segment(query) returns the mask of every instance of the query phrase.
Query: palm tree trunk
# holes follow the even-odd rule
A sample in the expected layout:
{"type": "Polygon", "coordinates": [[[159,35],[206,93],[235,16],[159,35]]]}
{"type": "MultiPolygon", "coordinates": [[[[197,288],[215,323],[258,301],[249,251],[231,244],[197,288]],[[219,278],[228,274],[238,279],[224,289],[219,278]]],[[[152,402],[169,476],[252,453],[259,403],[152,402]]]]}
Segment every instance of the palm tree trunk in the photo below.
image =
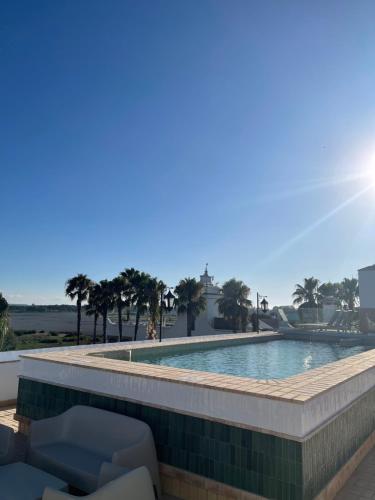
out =
{"type": "Polygon", "coordinates": [[[355,305],[355,297],[354,293],[349,292],[349,296],[348,305],[349,310],[350,310],[354,311],[355,305]]]}
{"type": "Polygon", "coordinates": [[[103,314],[103,342],[106,343],[107,343],[107,311],[104,311],[103,314]]]}
{"type": "Polygon", "coordinates": [[[138,330],[140,317],[140,312],[138,308],[137,307],[136,319],[134,333],[134,341],[136,341],[137,337],[138,330]]]}
{"type": "Polygon", "coordinates": [[[122,304],[120,303],[117,304],[118,316],[118,323],[119,337],[119,341],[122,342],[122,304]]]}
{"type": "Polygon", "coordinates": [[[190,312],[188,310],[187,312],[187,336],[190,337],[191,337],[192,327],[192,316],[190,312]]]}
{"type": "Polygon", "coordinates": [[[93,343],[96,344],[97,336],[97,324],[98,316],[96,313],[94,316],[94,326],[93,339],[93,343]]]}
{"type": "Polygon", "coordinates": [[[80,345],[80,336],[81,318],[81,301],[79,298],[77,301],[77,345],[80,345]]]}

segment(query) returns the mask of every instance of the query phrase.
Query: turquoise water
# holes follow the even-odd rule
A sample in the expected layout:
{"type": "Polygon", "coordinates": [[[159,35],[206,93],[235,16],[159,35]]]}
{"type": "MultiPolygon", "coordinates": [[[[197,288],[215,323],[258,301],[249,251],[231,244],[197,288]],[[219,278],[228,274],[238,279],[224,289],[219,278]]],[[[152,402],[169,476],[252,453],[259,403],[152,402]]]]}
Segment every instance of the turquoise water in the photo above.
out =
{"type": "Polygon", "coordinates": [[[365,347],[361,346],[347,347],[336,344],[288,340],[280,340],[254,344],[233,345],[225,347],[199,349],[185,353],[167,352],[163,355],[147,354],[136,360],[141,362],[189,369],[263,379],[277,379],[289,377],[365,351],[365,347]]]}

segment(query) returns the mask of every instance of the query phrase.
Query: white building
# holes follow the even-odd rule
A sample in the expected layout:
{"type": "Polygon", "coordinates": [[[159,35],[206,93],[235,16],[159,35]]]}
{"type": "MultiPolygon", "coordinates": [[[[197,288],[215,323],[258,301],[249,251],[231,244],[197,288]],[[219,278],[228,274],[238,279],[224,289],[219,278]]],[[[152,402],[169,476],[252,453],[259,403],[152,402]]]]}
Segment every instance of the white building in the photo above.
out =
{"type": "Polygon", "coordinates": [[[219,287],[214,284],[214,277],[208,274],[207,264],[206,266],[204,274],[200,276],[200,281],[204,286],[204,290],[203,294],[206,300],[206,310],[201,314],[205,314],[208,322],[212,324],[215,317],[220,317],[221,315],[218,310],[218,306],[217,301],[221,295],[221,291],[219,287]]]}
{"type": "Polygon", "coordinates": [[[364,332],[375,332],[375,264],[367,267],[363,268],[358,271],[360,303],[360,329],[364,332]]]}

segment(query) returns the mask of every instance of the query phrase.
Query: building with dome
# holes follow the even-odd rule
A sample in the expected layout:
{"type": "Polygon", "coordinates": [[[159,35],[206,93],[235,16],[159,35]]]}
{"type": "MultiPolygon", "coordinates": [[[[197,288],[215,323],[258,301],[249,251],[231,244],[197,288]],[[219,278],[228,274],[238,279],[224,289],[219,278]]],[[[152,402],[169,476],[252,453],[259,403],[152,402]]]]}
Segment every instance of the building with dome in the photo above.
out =
{"type": "Polygon", "coordinates": [[[214,276],[210,276],[208,273],[208,264],[206,264],[205,271],[200,277],[200,283],[204,285],[204,290],[203,294],[206,300],[206,308],[198,318],[203,320],[213,328],[214,318],[222,316],[218,310],[218,306],[217,301],[221,295],[221,291],[220,287],[214,284],[214,276]]]}

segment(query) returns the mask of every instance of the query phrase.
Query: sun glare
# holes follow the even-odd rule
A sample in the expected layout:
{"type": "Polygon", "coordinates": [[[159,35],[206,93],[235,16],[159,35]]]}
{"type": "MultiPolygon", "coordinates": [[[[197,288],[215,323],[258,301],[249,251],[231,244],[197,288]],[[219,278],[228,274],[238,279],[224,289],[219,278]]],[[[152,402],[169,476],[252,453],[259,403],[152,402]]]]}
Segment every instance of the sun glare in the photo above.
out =
{"type": "Polygon", "coordinates": [[[369,185],[374,187],[375,189],[375,160],[373,166],[366,171],[365,171],[364,175],[365,181],[369,183],[369,185]]]}
{"type": "Polygon", "coordinates": [[[374,187],[375,189],[375,153],[372,153],[374,154],[368,156],[363,165],[362,170],[360,174],[361,179],[362,179],[364,184],[369,188],[374,187]]]}

